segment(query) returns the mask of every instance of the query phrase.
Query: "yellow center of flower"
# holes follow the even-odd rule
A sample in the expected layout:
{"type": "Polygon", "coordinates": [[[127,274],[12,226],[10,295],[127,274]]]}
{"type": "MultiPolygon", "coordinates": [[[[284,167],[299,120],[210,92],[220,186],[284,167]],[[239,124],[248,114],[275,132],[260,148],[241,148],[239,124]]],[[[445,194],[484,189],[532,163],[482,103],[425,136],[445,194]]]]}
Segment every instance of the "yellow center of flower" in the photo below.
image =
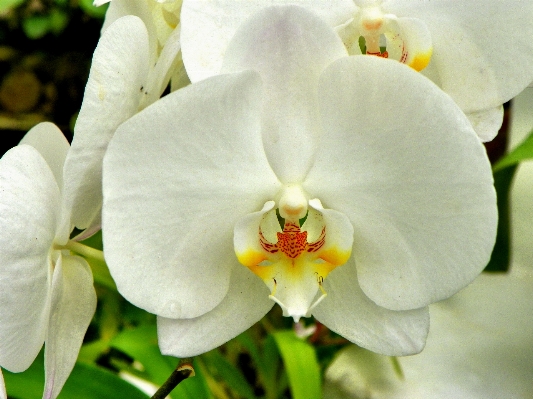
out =
{"type": "Polygon", "coordinates": [[[309,316],[312,309],[327,296],[322,284],[331,271],[347,261],[351,253],[351,244],[346,248],[340,248],[334,239],[328,240],[328,230],[322,214],[318,210],[308,207],[308,201],[300,188],[286,187],[278,203],[280,208],[275,209],[271,208],[263,214],[262,219],[256,227],[255,238],[250,237],[248,246],[242,250],[235,250],[238,260],[264,281],[271,291],[270,298],[281,306],[285,315],[293,317],[296,321],[303,316],[309,316]]]}

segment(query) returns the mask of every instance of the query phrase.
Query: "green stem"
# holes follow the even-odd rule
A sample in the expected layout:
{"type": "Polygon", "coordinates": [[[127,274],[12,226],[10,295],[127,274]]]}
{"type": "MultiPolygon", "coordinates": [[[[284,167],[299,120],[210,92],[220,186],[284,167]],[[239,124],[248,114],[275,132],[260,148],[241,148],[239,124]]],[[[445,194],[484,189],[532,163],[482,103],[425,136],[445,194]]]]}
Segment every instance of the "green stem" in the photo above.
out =
{"type": "Polygon", "coordinates": [[[167,397],[176,386],[184,380],[190,377],[194,376],[194,369],[190,361],[192,359],[182,359],[175,370],[167,380],[157,391],[150,399],[163,399],[167,397]]]}
{"type": "Polygon", "coordinates": [[[67,244],[63,246],[63,248],[71,251],[83,257],[93,259],[101,262],[105,262],[104,256],[102,251],[96,249],[75,241],[70,240],[67,244]]]}

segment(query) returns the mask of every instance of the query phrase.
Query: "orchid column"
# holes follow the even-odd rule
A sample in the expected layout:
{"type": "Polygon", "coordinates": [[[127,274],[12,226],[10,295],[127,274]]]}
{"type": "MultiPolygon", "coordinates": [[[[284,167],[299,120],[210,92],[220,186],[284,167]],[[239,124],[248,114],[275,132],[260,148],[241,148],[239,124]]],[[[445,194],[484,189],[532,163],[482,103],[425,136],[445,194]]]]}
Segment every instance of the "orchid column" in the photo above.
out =
{"type": "Polygon", "coordinates": [[[202,353],[229,340],[263,317],[276,301],[293,319],[311,315],[353,342],[377,352],[393,355],[418,353],[423,348],[429,325],[427,305],[452,295],[475,279],[488,261],[495,238],[497,216],[491,169],[482,145],[461,109],[433,83],[407,66],[375,57],[349,57],[341,40],[326,23],[303,8],[291,6],[264,9],[239,28],[226,52],[222,73],[171,94],[143,110],[119,127],[104,159],[104,197],[103,222],[106,259],[120,292],[132,303],[158,315],[160,345],[164,353],[182,357],[202,353]]]}

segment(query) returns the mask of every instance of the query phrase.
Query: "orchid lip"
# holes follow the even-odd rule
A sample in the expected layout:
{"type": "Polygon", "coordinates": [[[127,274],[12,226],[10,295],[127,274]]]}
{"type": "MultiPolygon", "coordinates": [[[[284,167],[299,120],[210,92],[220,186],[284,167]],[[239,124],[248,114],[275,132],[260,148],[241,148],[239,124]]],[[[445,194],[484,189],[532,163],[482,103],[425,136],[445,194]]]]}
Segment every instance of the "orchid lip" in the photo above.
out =
{"type": "MultiPolygon", "coordinates": [[[[351,227],[345,229],[349,236],[348,242],[336,234],[339,230],[338,221],[325,218],[322,212],[335,212],[325,210],[318,199],[309,200],[301,188],[295,185],[282,188],[278,201],[268,201],[261,211],[248,216],[250,222],[246,229],[246,236],[236,236],[235,242],[245,241],[247,245],[236,244],[236,253],[239,261],[263,280],[271,292],[269,298],[278,304],[283,310],[283,315],[292,317],[296,322],[302,317],[309,317],[313,309],[326,298],[327,294],[323,286],[324,280],[333,269],[345,263],[351,254],[351,227]]],[[[236,228],[236,234],[241,231],[240,226],[236,228]]]]}

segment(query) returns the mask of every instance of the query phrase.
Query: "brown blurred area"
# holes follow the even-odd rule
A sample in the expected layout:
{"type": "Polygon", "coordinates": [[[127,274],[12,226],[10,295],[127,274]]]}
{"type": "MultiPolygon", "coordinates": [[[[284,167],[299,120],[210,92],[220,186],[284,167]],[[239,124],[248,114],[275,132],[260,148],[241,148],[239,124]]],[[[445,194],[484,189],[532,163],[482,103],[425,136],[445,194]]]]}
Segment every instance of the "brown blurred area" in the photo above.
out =
{"type": "MultiPolygon", "coordinates": [[[[99,37],[102,20],[88,15],[78,8],[68,9],[68,20],[62,32],[55,34],[50,32],[38,39],[29,39],[22,29],[21,21],[29,11],[25,8],[37,2],[29,1],[28,4],[0,14],[0,156],[11,147],[15,146],[29,129],[36,124],[43,121],[51,121],[58,125],[70,141],[72,137],[72,127],[80,107],[93,53],[99,37]]],[[[44,8],[46,2],[39,2],[44,8]]],[[[41,13],[47,10],[36,10],[41,13]]]]}

